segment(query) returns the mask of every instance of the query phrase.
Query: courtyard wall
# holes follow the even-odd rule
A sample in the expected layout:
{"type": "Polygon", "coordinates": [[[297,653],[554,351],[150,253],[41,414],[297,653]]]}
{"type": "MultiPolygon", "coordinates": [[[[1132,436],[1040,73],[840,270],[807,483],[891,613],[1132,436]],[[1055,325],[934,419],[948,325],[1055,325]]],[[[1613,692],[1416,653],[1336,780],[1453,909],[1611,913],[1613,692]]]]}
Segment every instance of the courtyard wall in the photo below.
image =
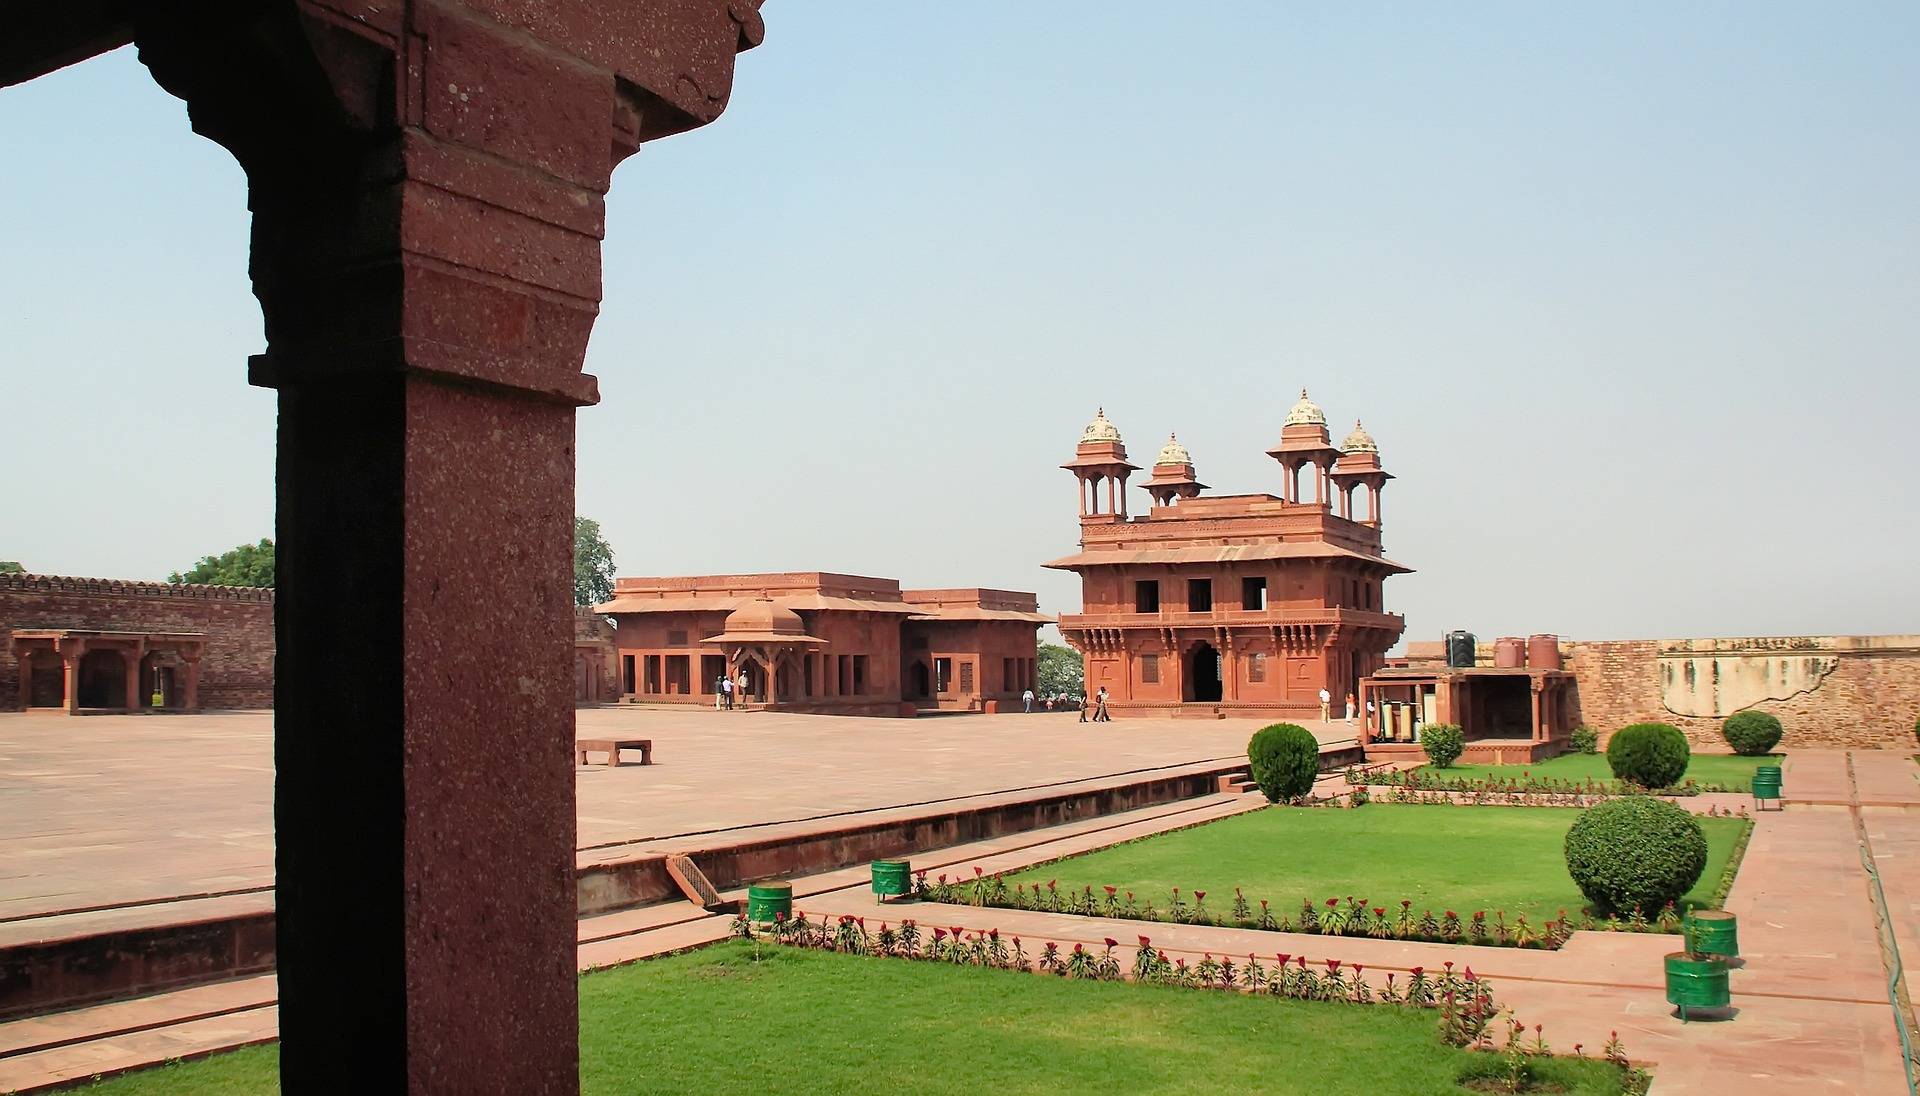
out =
{"type": "Polygon", "coordinates": [[[13,629],[41,628],[202,633],[207,637],[198,691],[202,708],[271,708],[273,704],[274,628],[274,591],[267,589],[21,574],[0,575],[0,709],[21,709],[20,671],[10,643],[13,629]]]}
{"type": "Polygon", "coordinates": [[[1605,734],[1635,721],[1656,720],[1678,726],[1695,746],[1725,750],[1720,724],[1734,712],[1750,709],[1776,714],[1787,728],[1782,748],[1915,748],[1915,720],[1920,717],[1920,635],[1709,638],[1668,640],[1561,641],[1562,656],[1578,681],[1579,720],[1605,734]]]}

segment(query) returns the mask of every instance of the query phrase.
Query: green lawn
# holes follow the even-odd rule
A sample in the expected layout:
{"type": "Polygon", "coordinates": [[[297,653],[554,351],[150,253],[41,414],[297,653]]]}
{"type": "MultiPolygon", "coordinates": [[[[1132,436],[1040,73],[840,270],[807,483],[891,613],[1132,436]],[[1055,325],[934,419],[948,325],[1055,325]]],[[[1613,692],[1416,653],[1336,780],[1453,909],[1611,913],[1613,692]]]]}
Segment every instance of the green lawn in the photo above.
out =
{"type": "MultiPolygon", "coordinates": [[[[1586,903],[1565,869],[1563,836],[1581,812],[1577,808],[1411,805],[1375,803],[1356,809],[1274,807],[1093,852],[1009,876],[1007,881],[1034,884],[1056,879],[1061,890],[1115,885],[1165,910],[1174,886],[1189,903],[1194,890],[1206,891],[1208,909],[1217,916],[1229,914],[1236,885],[1254,905],[1266,898],[1277,915],[1296,916],[1303,901],[1352,896],[1389,909],[1410,898],[1414,913],[1452,909],[1465,919],[1475,910],[1504,911],[1510,924],[1521,913],[1536,928],[1563,909],[1576,916],[1586,903]]],[[[1739,819],[1700,818],[1710,843],[1708,864],[1686,905],[1709,901],[1745,822],[1739,819]]]]}
{"type": "MultiPolygon", "coordinates": [[[[1364,1090],[1382,1095],[1463,1092],[1453,1081],[1472,1056],[1438,1042],[1435,1013],[1381,1006],[1330,1005],[1208,991],[1076,981],[893,959],[869,959],[764,946],[756,963],[751,944],[729,944],[589,975],[582,979],[582,1090],[587,1093],[685,1092],[1043,1094],[1089,1091],[1177,1093],[1256,1092],[1319,1094],[1364,1090]]],[[[273,1093],[278,1048],[268,1046],[113,1079],[85,1091],[97,1094],[273,1093]]],[[[1541,1067],[1570,1094],[1618,1094],[1617,1072],[1600,1062],[1552,1061],[1541,1067]]]]}
{"type": "MultiPolygon", "coordinates": [[[[1591,779],[1613,783],[1614,779],[1604,754],[1567,754],[1531,764],[1501,765],[1456,765],[1445,770],[1423,765],[1419,773],[1451,778],[1481,779],[1490,777],[1517,778],[1528,772],[1540,777],[1579,782],[1591,779]]],[[[1782,764],[1785,755],[1746,756],[1693,754],[1684,778],[1690,778],[1701,784],[1719,784],[1740,792],[1749,791],[1752,772],[1756,766],[1782,764]]]]}

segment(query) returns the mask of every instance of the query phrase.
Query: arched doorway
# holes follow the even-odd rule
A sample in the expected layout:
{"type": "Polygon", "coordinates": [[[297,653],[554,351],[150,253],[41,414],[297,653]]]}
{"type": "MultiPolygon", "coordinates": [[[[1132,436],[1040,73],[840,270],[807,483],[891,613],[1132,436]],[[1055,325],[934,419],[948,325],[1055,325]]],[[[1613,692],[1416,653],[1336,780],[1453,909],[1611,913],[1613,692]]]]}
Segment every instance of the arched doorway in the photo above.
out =
{"type": "Polygon", "coordinates": [[[122,708],[126,706],[127,689],[126,676],[126,661],[121,652],[116,650],[99,650],[86,652],[80,661],[78,689],[79,706],[85,708],[122,708]]]}
{"type": "Polygon", "coordinates": [[[909,672],[910,699],[929,699],[932,695],[932,686],[930,669],[924,661],[915,661],[911,666],[909,672]]]}
{"type": "Polygon", "coordinates": [[[1191,649],[1185,668],[1185,700],[1191,702],[1219,702],[1223,697],[1221,670],[1221,659],[1218,651],[1209,643],[1203,641],[1198,643],[1191,649]]]}

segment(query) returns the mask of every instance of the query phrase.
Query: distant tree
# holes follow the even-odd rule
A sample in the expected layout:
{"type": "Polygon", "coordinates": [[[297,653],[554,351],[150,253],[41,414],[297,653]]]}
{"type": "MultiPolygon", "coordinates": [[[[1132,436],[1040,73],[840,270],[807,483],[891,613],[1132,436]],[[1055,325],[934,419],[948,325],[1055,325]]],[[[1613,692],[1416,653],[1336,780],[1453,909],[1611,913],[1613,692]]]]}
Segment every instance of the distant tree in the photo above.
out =
{"type": "Polygon", "coordinates": [[[184,573],[176,571],[169,575],[168,582],[181,583],[273,588],[275,584],[275,545],[270,538],[262,538],[257,544],[239,546],[219,556],[205,556],[192,568],[184,573]]]}
{"type": "Polygon", "coordinates": [[[1058,644],[1040,643],[1037,648],[1036,680],[1037,690],[1041,695],[1084,695],[1084,671],[1081,656],[1069,648],[1058,644]]]}
{"type": "Polygon", "coordinates": [[[601,533],[599,522],[577,515],[575,522],[574,569],[574,593],[576,606],[586,607],[612,600],[614,586],[614,561],[612,549],[601,533]]]}
{"type": "Polygon", "coordinates": [[[17,561],[0,561],[0,574],[14,574],[25,573],[24,567],[17,561]]]}

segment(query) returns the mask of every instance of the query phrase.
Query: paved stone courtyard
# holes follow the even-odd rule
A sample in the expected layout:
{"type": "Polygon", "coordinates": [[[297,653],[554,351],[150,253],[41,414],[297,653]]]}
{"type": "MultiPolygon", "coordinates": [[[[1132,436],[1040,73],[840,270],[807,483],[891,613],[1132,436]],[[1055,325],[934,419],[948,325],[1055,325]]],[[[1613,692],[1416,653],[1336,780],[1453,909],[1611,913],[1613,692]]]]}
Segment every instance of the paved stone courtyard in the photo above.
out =
{"type": "MultiPolygon", "coordinates": [[[[1138,720],[1082,725],[1073,713],[950,716],[910,720],[631,707],[580,710],[577,734],[651,737],[656,765],[578,769],[578,844],[585,848],[928,802],[1221,758],[1242,758],[1256,720],[1138,720]]],[[[0,715],[0,921],[174,897],[272,886],[272,713],[261,711],[169,716],[0,715]]],[[[1315,731],[1326,742],[1352,738],[1351,728],[1337,721],[1315,731]]]]}

